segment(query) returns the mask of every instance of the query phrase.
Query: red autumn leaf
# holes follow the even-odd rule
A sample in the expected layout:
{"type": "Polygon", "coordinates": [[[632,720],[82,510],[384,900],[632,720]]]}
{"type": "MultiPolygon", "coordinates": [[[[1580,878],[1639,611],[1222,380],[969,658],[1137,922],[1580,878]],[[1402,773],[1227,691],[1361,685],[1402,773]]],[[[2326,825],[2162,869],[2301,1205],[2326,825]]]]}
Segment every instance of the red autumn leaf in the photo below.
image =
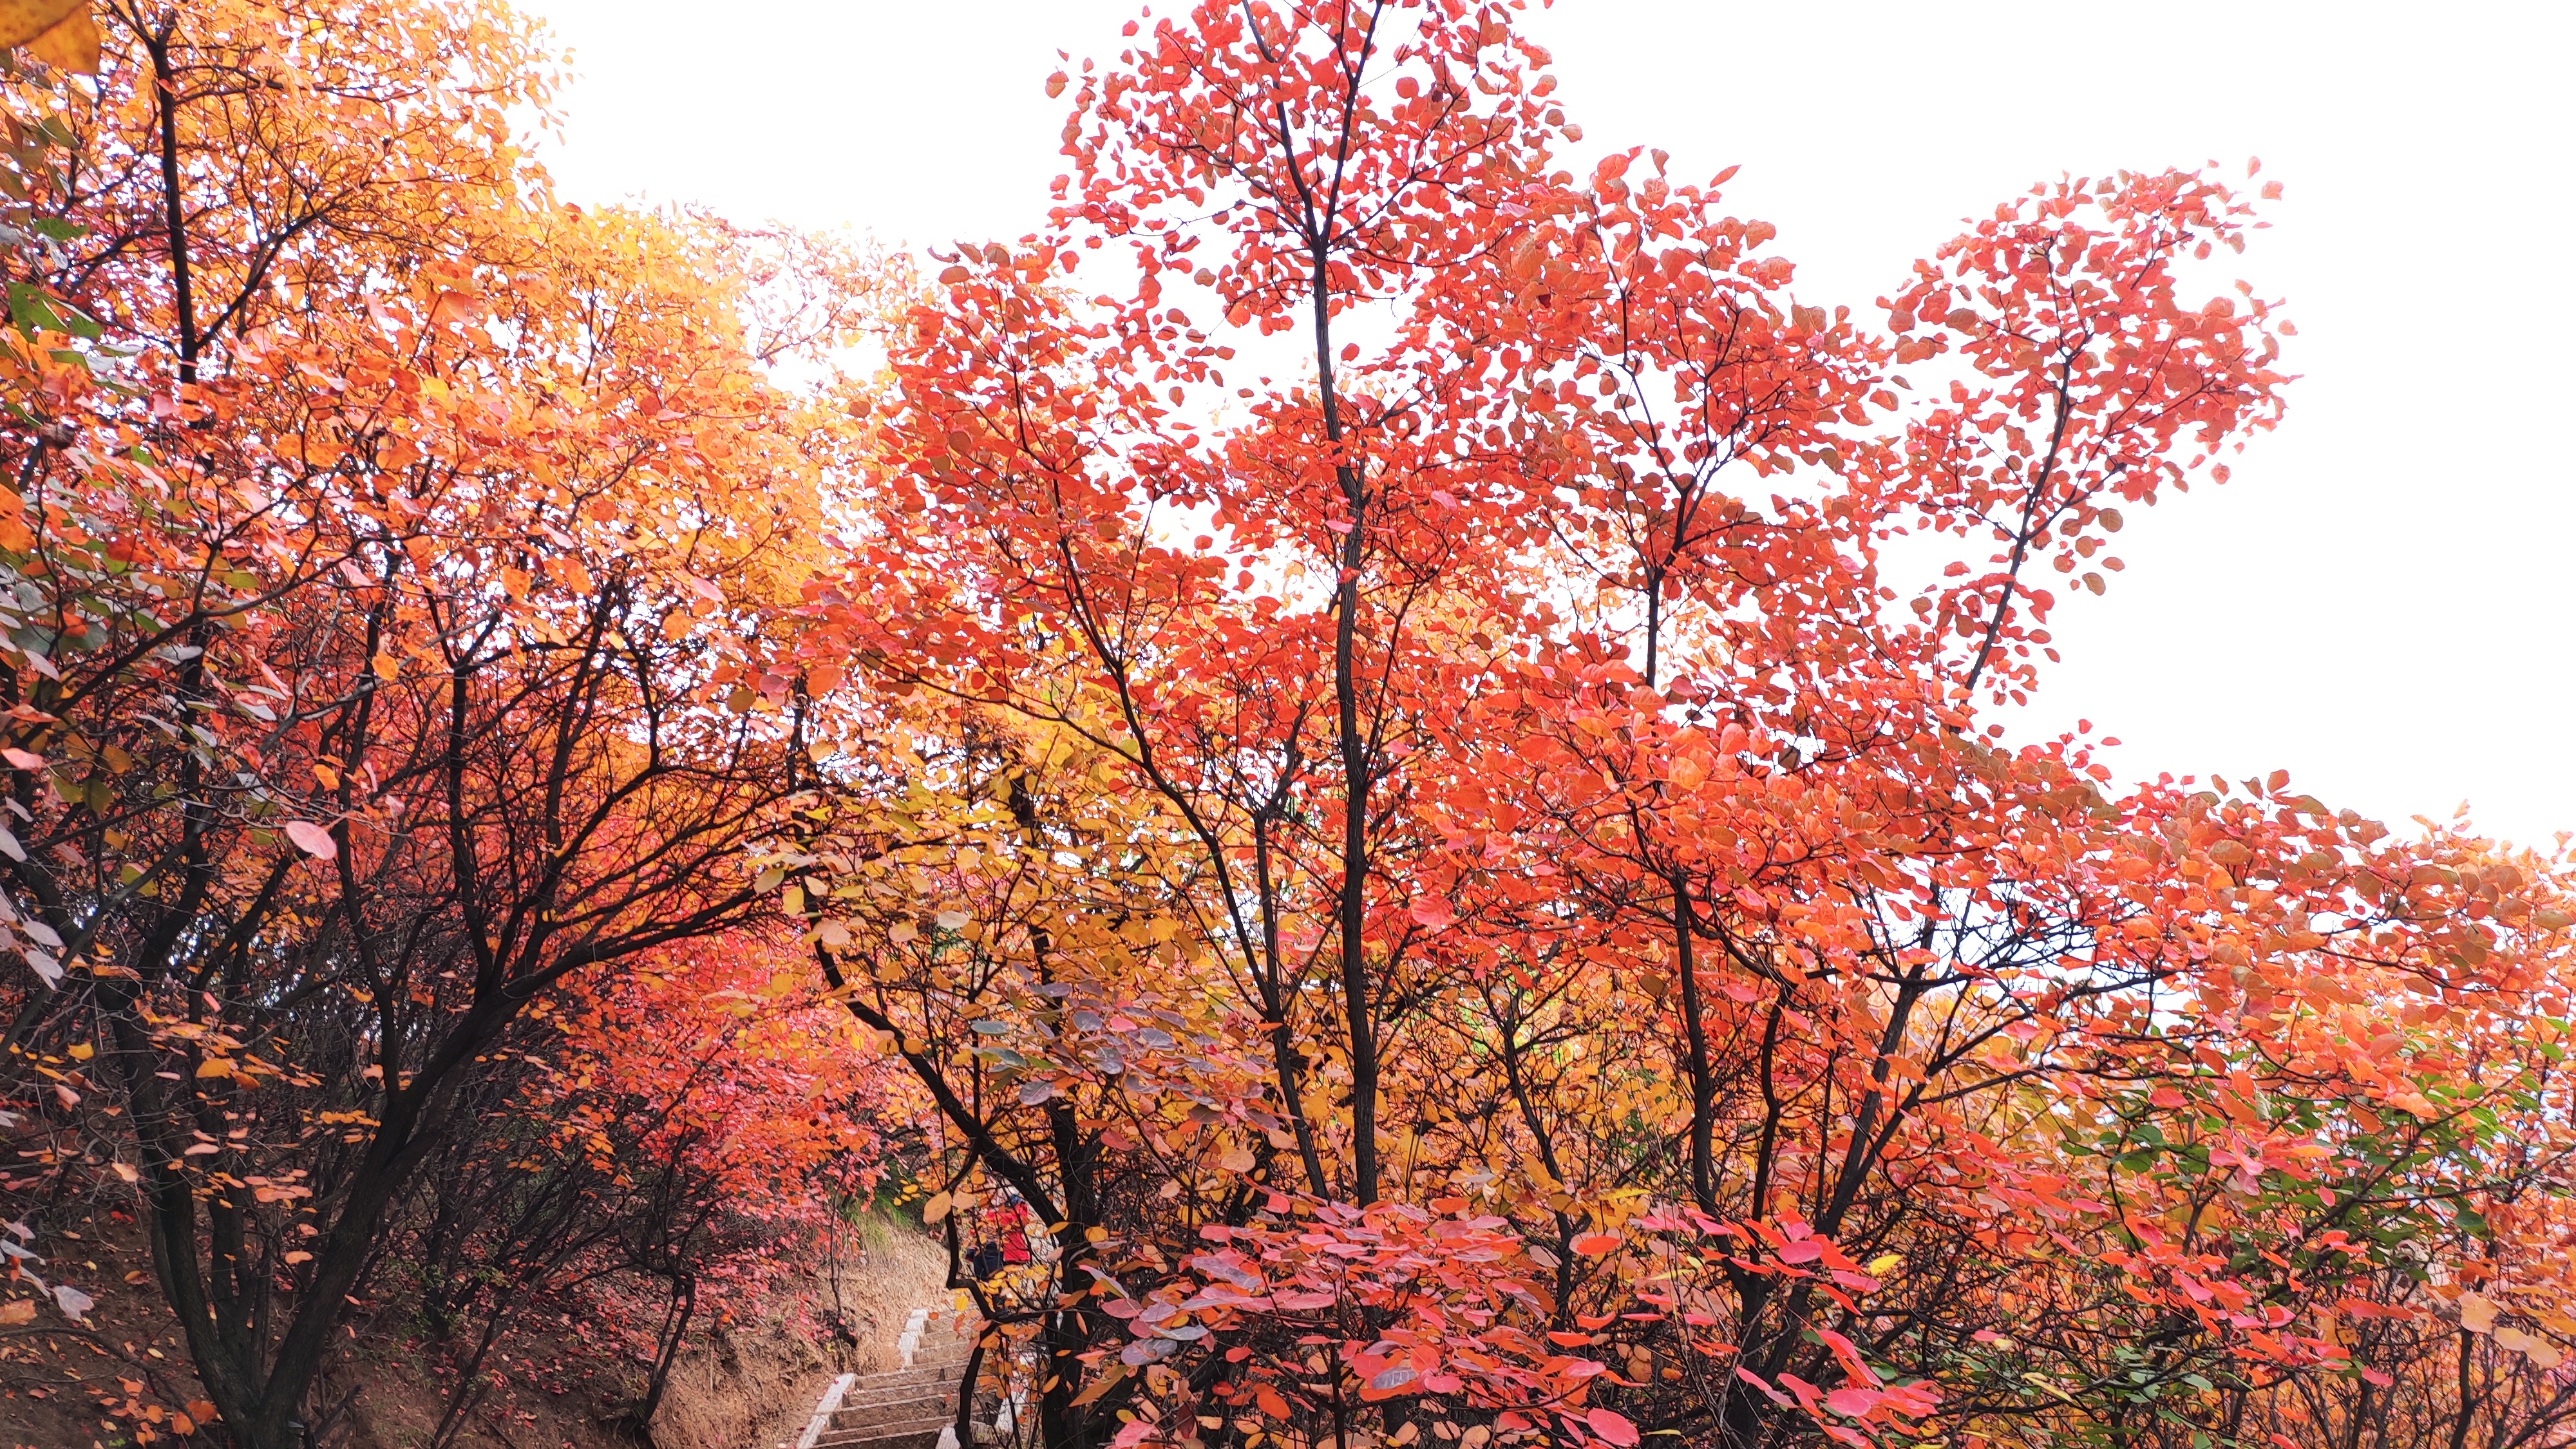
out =
{"type": "Polygon", "coordinates": [[[1865,1418],[1877,1405],[1881,1396],[1876,1391],[1859,1387],[1844,1387],[1829,1392],[1825,1399],[1827,1406],[1835,1413],[1852,1418],[1865,1418]]]}
{"type": "Polygon", "coordinates": [[[1639,1443],[1639,1434],[1633,1423],[1623,1415],[1605,1407],[1593,1407],[1585,1413],[1584,1421],[1593,1434],[1605,1442],[1615,1446],[1632,1446],[1639,1443]]]}

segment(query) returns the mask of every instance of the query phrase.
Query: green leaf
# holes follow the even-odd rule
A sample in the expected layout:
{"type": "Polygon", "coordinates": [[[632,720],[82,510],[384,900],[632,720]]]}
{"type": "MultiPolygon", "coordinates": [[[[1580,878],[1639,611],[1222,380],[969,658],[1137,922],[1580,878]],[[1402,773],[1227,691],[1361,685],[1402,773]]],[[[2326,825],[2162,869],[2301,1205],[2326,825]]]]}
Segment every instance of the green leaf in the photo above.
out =
{"type": "Polygon", "coordinates": [[[68,330],[60,317],[53,309],[44,293],[26,283],[10,283],[7,289],[11,318],[20,329],[31,334],[37,331],[64,332],[68,330]]]}

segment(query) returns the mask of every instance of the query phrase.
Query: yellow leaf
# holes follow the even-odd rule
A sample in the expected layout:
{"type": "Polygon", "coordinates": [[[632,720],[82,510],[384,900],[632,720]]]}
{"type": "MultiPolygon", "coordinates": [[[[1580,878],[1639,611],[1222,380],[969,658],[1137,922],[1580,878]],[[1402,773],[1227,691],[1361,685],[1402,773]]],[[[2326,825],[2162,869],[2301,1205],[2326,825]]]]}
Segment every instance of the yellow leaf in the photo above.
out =
{"type": "Polygon", "coordinates": [[[200,1065],[194,1074],[196,1078],[203,1079],[230,1076],[233,1070],[233,1065],[228,1059],[220,1057],[210,1057],[200,1065]]]}
{"type": "Polygon", "coordinates": [[[47,33],[75,12],[86,13],[86,0],[0,0],[0,46],[22,46],[47,33]]]}
{"type": "Polygon", "coordinates": [[[26,50],[31,57],[57,69],[85,74],[96,74],[100,68],[101,35],[85,7],[75,11],[26,44],[26,50]]]}
{"type": "Polygon", "coordinates": [[[1866,1265],[1866,1272],[1873,1277],[1884,1277],[1903,1262],[1900,1254],[1888,1253],[1873,1259],[1866,1265]]]}
{"type": "Polygon", "coordinates": [[[67,1049],[67,1053],[74,1061],[87,1061],[95,1054],[95,1047],[88,1043],[80,1043],[71,1046],[67,1049]]]}

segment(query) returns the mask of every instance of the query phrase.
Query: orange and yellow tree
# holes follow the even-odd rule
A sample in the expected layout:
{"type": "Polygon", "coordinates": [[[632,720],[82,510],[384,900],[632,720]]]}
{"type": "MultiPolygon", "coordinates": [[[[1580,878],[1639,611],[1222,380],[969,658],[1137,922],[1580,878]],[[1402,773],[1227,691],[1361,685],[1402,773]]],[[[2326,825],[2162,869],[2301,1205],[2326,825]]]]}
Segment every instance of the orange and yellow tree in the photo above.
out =
{"type": "MultiPolygon", "coordinates": [[[[95,77],[24,65],[8,77],[13,328],[0,343],[8,495],[0,500],[7,814],[0,865],[6,940],[12,1205],[83,1201],[136,1219],[208,1401],[238,1444],[283,1446],[384,1244],[388,1217],[430,1155],[474,1123],[462,1104],[556,989],[739,928],[761,895],[743,857],[804,782],[798,708],[768,664],[766,636],[814,558],[830,419],[774,372],[840,345],[867,302],[874,264],[817,242],[752,235],[694,216],[589,213],[555,203],[514,132],[513,108],[544,103],[554,66],[529,23],[496,6],[390,4],[358,9],[207,2],[99,8],[95,77]]],[[[77,1316],[86,1291],[63,1284],[56,1305],[77,1316]]]]}

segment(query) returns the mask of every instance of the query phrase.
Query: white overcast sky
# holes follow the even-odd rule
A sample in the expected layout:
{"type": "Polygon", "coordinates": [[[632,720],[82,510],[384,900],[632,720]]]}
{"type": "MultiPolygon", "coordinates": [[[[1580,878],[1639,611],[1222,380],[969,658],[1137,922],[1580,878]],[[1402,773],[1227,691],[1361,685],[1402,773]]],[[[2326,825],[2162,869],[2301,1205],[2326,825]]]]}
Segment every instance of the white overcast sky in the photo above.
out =
{"type": "MultiPolygon", "coordinates": [[[[1805,300],[1865,307],[1971,216],[2042,178],[2259,157],[2288,190],[2241,269],[2296,320],[2288,421],[2241,459],[2233,483],[2133,512],[2112,594],[2067,606],[2053,622],[2066,661],[2024,724],[2054,730],[2084,716],[2126,743],[2109,758],[2125,775],[2291,772],[2299,787],[2396,823],[2468,802],[2487,830],[2534,844],[2576,824],[2568,581],[2576,518],[2569,440],[2576,109],[2570,6],[2536,4],[2000,4],[1561,0],[1523,22],[1553,53],[1565,103],[1593,146],[1662,145],[1680,177],[1740,164],[1728,209],[1775,223],[1805,300]]],[[[567,199],[691,201],[738,218],[857,229],[914,246],[1027,233],[1040,224],[1063,112],[1040,88],[1058,50],[1113,58],[1136,0],[956,0],[940,5],[874,0],[520,0],[551,23],[582,77],[559,101],[565,133],[544,152],[567,199]]]]}

